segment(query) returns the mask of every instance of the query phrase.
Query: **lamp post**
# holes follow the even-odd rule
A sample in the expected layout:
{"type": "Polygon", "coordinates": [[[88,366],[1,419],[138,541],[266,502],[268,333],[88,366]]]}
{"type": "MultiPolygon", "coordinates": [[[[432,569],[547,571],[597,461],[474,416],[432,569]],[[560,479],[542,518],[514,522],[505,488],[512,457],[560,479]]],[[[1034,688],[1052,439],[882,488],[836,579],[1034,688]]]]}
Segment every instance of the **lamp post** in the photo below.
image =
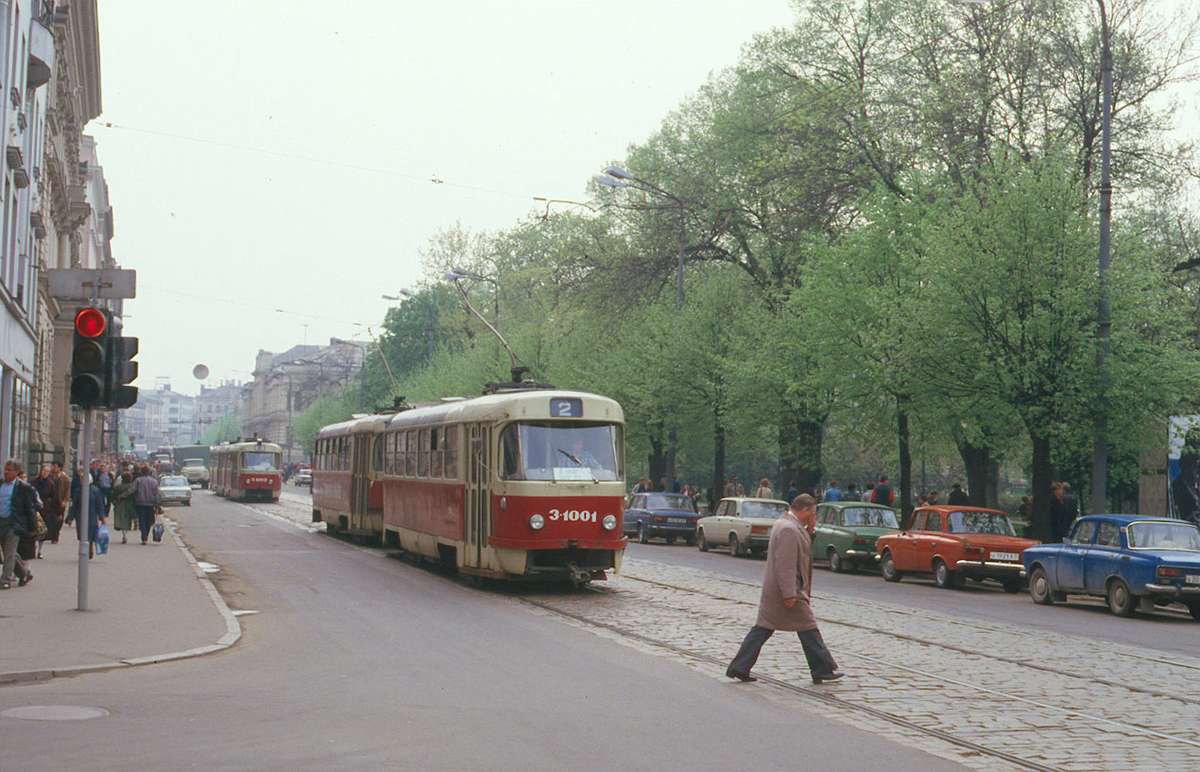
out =
{"type": "Polygon", "coordinates": [[[427,308],[429,312],[429,324],[427,328],[428,340],[428,361],[431,365],[433,360],[434,336],[434,327],[436,316],[436,308],[417,293],[407,288],[402,288],[399,292],[399,296],[382,295],[382,299],[393,301],[400,301],[402,296],[408,298],[415,299],[427,308]]]}
{"type": "Polygon", "coordinates": [[[1111,209],[1112,184],[1111,179],[1111,139],[1113,75],[1113,61],[1110,43],[1110,33],[1104,0],[1097,0],[1100,9],[1102,57],[1101,61],[1102,81],[1102,135],[1099,228],[1099,283],[1097,341],[1097,372],[1099,391],[1093,455],[1091,510],[1095,514],[1106,510],[1107,469],[1108,452],[1107,439],[1107,392],[1109,380],[1107,361],[1110,343],[1109,288],[1111,209]]]}
{"type": "MultiPolygon", "coordinates": [[[[598,178],[599,183],[608,187],[617,188],[631,187],[637,190],[669,200],[679,213],[679,231],[678,238],[676,312],[677,317],[681,316],[684,302],[684,268],[686,244],[686,207],[680,198],[656,185],[633,175],[621,167],[611,164],[605,170],[605,174],[598,178]]],[[[677,446],[678,440],[676,427],[671,426],[668,432],[668,450],[666,460],[667,489],[671,490],[675,479],[677,446]]]]}

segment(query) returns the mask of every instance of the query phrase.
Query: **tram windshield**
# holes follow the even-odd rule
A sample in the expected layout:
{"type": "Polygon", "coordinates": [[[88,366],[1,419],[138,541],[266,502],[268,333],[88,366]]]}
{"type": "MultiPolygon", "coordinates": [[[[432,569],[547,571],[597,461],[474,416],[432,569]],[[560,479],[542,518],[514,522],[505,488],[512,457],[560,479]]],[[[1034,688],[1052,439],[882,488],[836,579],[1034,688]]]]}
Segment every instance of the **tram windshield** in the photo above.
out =
{"type": "Polygon", "coordinates": [[[278,461],[279,455],[271,452],[245,452],[243,455],[243,468],[249,471],[272,471],[278,469],[278,461]]]}
{"type": "Polygon", "coordinates": [[[552,481],[614,481],[620,479],[621,439],[620,427],[614,424],[582,422],[556,422],[513,422],[505,426],[501,434],[504,478],[512,480],[552,481]]]}

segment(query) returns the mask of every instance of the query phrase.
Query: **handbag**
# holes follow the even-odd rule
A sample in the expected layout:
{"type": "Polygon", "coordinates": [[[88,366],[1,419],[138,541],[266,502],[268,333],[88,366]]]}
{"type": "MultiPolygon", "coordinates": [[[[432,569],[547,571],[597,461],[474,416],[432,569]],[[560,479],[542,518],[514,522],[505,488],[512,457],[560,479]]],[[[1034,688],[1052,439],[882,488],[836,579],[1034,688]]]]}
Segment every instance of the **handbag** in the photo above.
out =
{"type": "Polygon", "coordinates": [[[108,527],[104,524],[100,524],[96,532],[95,537],[96,552],[101,555],[106,553],[110,542],[110,533],[108,527]]]}
{"type": "Polygon", "coordinates": [[[33,535],[34,540],[39,541],[43,541],[49,538],[49,530],[40,513],[35,513],[35,517],[33,535]]]}
{"type": "Polygon", "coordinates": [[[151,535],[154,542],[161,542],[163,537],[164,527],[161,519],[157,519],[152,528],[151,535]]]}

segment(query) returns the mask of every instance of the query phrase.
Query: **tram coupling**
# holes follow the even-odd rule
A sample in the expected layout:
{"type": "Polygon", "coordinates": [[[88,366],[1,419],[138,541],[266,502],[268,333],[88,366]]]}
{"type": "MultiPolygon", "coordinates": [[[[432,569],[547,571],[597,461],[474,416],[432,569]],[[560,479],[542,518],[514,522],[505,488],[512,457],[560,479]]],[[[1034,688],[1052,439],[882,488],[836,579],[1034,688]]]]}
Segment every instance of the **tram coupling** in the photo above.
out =
{"type": "Polygon", "coordinates": [[[592,572],[580,569],[575,562],[570,562],[567,566],[571,583],[575,587],[583,587],[590,583],[592,579],[592,572]]]}

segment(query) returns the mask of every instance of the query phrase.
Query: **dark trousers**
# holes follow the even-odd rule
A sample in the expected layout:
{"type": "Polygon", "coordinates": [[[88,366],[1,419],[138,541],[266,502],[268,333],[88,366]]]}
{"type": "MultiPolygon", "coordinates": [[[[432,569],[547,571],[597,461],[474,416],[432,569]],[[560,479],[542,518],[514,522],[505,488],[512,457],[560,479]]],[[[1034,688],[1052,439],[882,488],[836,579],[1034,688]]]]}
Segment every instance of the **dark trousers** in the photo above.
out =
{"type": "Polygon", "coordinates": [[[137,513],[142,542],[147,542],[150,531],[155,521],[155,506],[134,505],[137,513]]]}
{"type": "MultiPolygon", "coordinates": [[[[837,665],[824,643],[819,629],[797,632],[812,675],[821,675],[831,673],[837,669],[837,665]]],[[[737,654],[729,666],[730,671],[746,675],[750,673],[757,660],[763,645],[773,634],[774,630],[754,625],[746,636],[737,654]]]]}

